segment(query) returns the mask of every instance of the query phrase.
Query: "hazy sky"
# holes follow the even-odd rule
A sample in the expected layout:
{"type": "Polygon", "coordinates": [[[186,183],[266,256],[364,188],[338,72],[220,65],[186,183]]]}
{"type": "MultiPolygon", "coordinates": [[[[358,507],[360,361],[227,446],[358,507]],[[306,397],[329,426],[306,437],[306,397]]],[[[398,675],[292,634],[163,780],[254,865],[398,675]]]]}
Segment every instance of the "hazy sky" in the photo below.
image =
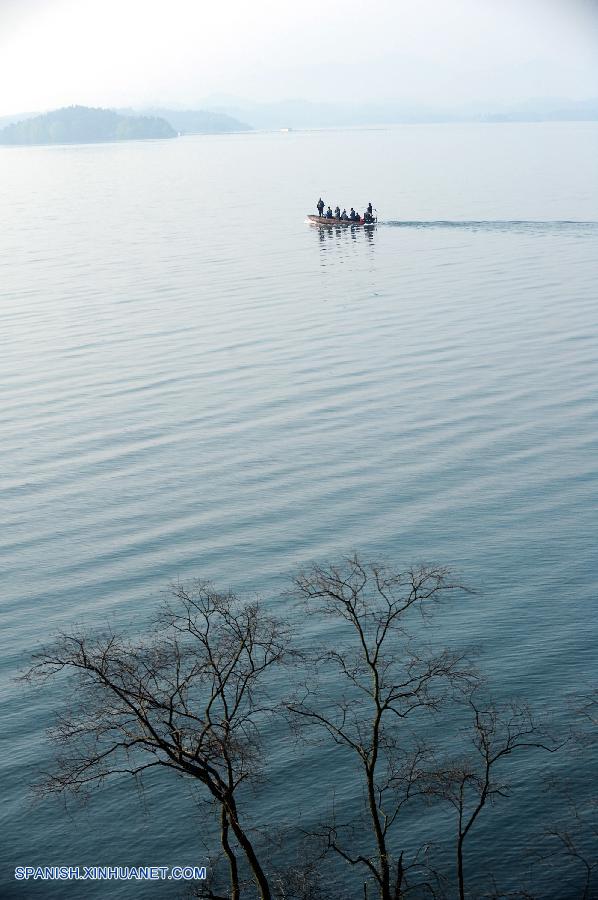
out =
{"type": "Polygon", "coordinates": [[[26,0],[0,0],[0,115],[72,104],[128,106],[162,103],[191,107],[213,94],[231,94],[250,99],[373,100],[393,99],[439,107],[479,102],[509,103],[534,97],[598,98],[598,0],[297,0],[26,0]]]}

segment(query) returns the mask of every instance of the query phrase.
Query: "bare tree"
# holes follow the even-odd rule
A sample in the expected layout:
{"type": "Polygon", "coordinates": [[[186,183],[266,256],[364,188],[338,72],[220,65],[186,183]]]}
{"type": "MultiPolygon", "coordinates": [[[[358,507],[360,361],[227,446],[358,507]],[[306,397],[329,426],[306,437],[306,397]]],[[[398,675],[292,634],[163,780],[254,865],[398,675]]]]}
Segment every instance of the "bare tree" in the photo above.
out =
{"type": "Polygon", "coordinates": [[[577,759],[585,760],[586,766],[576,765],[568,777],[553,775],[547,780],[546,788],[552,799],[557,799],[561,809],[560,814],[549,824],[544,826],[542,833],[534,845],[532,854],[544,869],[569,869],[572,880],[580,877],[579,897],[583,900],[590,900],[598,890],[598,797],[596,791],[595,769],[588,769],[587,763],[596,759],[598,712],[598,690],[594,690],[575,699],[574,708],[576,715],[572,735],[572,742],[577,759]]]}
{"type": "MultiPolygon", "coordinates": [[[[329,645],[299,654],[292,646],[290,625],[268,613],[258,601],[247,603],[202,581],[174,586],[154,619],[149,637],[134,640],[112,632],[73,630],[37,652],[25,678],[32,682],[66,677],[72,700],[52,733],[57,745],[56,765],[40,784],[41,794],[86,793],[116,775],[140,779],[153,769],[189,779],[216,812],[220,846],[213,879],[196,893],[208,900],[238,900],[249,895],[264,900],[316,900],[327,895],[320,862],[312,847],[298,863],[275,864],[295,842],[284,835],[270,856],[245,804],[246,787],[258,784],[265,771],[267,735],[278,733],[271,726],[283,707],[303,737],[330,742],[355,763],[364,802],[342,822],[334,810],[323,824],[308,831],[323,853],[333,853],[359,875],[357,892],[367,900],[405,900],[409,896],[441,898],[446,883],[433,864],[433,836],[414,840],[409,829],[411,811],[418,803],[447,802],[456,812],[456,867],[460,900],[466,898],[465,850],[484,809],[509,792],[503,765],[511,755],[536,748],[553,752],[563,746],[545,737],[527,708],[519,704],[500,705],[478,701],[479,680],[466,653],[424,646],[418,637],[440,600],[461,589],[443,567],[421,566],[398,571],[351,556],[337,565],[313,566],[297,575],[292,593],[319,619],[316,632],[329,636],[329,645]],[[470,737],[456,760],[441,760],[445,720],[435,714],[448,710],[458,723],[465,708],[471,716],[470,737]],[[303,660],[304,676],[294,678],[294,698],[282,704],[283,686],[277,676],[283,666],[303,660]]],[[[587,816],[579,814],[571,826],[558,824],[545,832],[548,850],[559,845],[565,856],[586,866],[585,900],[589,900],[596,868],[586,840],[587,816]]],[[[504,894],[493,886],[486,897],[532,897],[521,890],[504,894]]],[[[588,722],[596,724],[595,694],[583,710],[588,722]]],[[[266,823],[271,843],[273,822],[266,823]]],[[[449,743],[460,736],[452,728],[449,743]]]]}
{"type": "Polygon", "coordinates": [[[564,858],[578,867],[582,873],[582,885],[580,895],[581,900],[589,900],[594,896],[595,874],[598,869],[598,829],[597,814],[598,806],[595,796],[583,803],[570,799],[567,818],[563,821],[546,826],[544,830],[544,846],[537,851],[537,858],[545,864],[553,865],[564,858]]]}
{"type": "Polygon", "coordinates": [[[483,704],[477,701],[472,693],[468,702],[473,718],[471,737],[473,752],[452,763],[446,763],[432,776],[430,790],[450,803],[457,812],[456,862],[459,896],[460,900],[466,900],[464,858],[465,844],[477,820],[485,807],[509,795],[508,781],[499,780],[497,771],[502,763],[514,753],[537,748],[553,753],[563,745],[542,740],[542,732],[528,708],[522,704],[512,703],[499,705],[491,702],[483,704]]]}
{"type": "Polygon", "coordinates": [[[240,900],[242,860],[248,866],[260,900],[272,897],[267,875],[256,851],[250,829],[238,806],[239,789],[260,775],[262,746],[260,734],[275,705],[266,693],[265,679],[272,670],[285,662],[289,655],[289,629],[282,621],[266,614],[259,602],[244,603],[231,593],[217,593],[209,583],[197,581],[190,587],[174,586],[155,623],[150,640],[131,641],[112,632],[101,634],[74,632],[61,635],[56,643],[37,652],[26,679],[44,680],[65,672],[73,675],[73,703],[53,732],[59,747],[55,769],[47,774],[41,788],[43,793],[84,792],[112,776],[125,773],[138,778],[153,768],[167,770],[200,784],[219,809],[220,842],[228,864],[229,898],[240,900]]]}
{"type": "MultiPolygon", "coordinates": [[[[321,649],[309,663],[320,672],[318,681],[311,670],[289,709],[300,731],[316,732],[352,754],[361,770],[373,843],[372,852],[359,853],[341,837],[344,829],[333,820],[319,830],[328,847],[350,865],[360,867],[369,875],[381,900],[398,900],[407,893],[409,872],[427,869],[423,854],[408,862],[405,851],[391,852],[403,807],[427,790],[428,778],[425,762],[429,752],[423,743],[414,740],[407,723],[414,717],[434,713],[459,690],[473,681],[472,667],[462,652],[421,650],[410,635],[410,618],[414,612],[426,619],[437,601],[457,588],[444,568],[423,566],[400,572],[371,563],[363,563],[355,554],[338,565],[314,566],[300,573],[295,580],[295,594],[306,603],[311,613],[330,617],[341,629],[334,632],[335,647],[321,649]]],[[[436,896],[432,878],[427,881],[429,894],[436,896]]]]}

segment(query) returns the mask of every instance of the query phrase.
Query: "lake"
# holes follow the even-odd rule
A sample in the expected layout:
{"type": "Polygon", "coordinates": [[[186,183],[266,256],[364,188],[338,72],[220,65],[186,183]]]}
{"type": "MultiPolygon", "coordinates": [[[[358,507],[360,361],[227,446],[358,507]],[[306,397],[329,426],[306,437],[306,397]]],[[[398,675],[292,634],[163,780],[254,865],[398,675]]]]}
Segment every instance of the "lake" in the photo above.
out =
{"type": "MultiPolygon", "coordinates": [[[[142,623],[171,581],[200,575],[244,593],[260,592],[274,604],[299,565],[352,551],[402,564],[427,559],[451,565],[476,592],[440,618],[446,640],[479,644],[482,668],[502,693],[564,704],[570,693],[596,684],[598,468],[598,123],[424,125],[374,129],[183,137],[173,141],[34,148],[0,148],[1,443],[2,687],[2,890],[5,897],[77,897],[77,886],[14,884],[14,865],[197,864],[213,849],[188,818],[199,814],[182,783],[159,781],[140,802],[133,788],[107,788],[81,812],[31,800],[28,787],[51,760],[45,732],[62,700],[58,686],[41,696],[28,694],[13,678],[40,641],[71,624],[142,623]],[[320,195],[333,206],[378,207],[376,230],[321,230],[304,222],[320,195]]],[[[536,782],[518,791],[528,815],[511,818],[509,803],[488,816],[488,828],[498,828],[496,862],[537,825],[543,801],[536,782]]],[[[144,897],[148,885],[87,884],[85,897],[144,897]]],[[[300,808],[303,789],[285,783],[285,746],[277,750],[279,789],[300,808]]],[[[264,816],[286,816],[275,789],[264,795],[264,816]]],[[[311,778],[334,779],[334,762],[312,760],[311,778]]],[[[176,887],[163,884],[151,896],[175,897],[176,887]]],[[[563,900],[557,884],[542,895],[563,900]]],[[[315,822],[325,807],[302,813],[315,822]]]]}

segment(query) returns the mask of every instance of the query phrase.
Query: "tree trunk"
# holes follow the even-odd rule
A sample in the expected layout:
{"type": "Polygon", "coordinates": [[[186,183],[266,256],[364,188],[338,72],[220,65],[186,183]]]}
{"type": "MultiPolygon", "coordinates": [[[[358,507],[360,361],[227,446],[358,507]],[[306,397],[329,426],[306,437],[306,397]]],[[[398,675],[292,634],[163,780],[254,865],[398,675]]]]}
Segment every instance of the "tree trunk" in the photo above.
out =
{"type": "Polygon", "coordinates": [[[229,862],[230,882],[231,891],[230,896],[231,900],[240,900],[240,885],[239,881],[237,861],[228,839],[229,825],[227,815],[223,805],[221,808],[221,843],[229,862]]]}
{"type": "Polygon", "coordinates": [[[457,849],[458,887],[459,885],[459,900],[465,900],[464,878],[463,859],[463,847],[464,835],[460,835],[458,840],[457,849]]]}
{"type": "Polygon", "coordinates": [[[400,900],[402,892],[403,878],[404,874],[403,863],[403,851],[401,851],[399,859],[397,863],[397,872],[394,897],[394,900],[400,900]]]}
{"type": "Polygon", "coordinates": [[[249,839],[238,821],[234,802],[231,798],[227,803],[227,814],[228,820],[238,842],[246,857],[250,867],[259,892],[259,900],[272,900],[269,884],[266,876],[259,862],[254,849],[249,839]]]}
{"type": "Polygon", "coordinates": [[[367,780],[368,800],[378,851],[380,871],[380,896],[381,900],[391,900],[390,883],[390,872],[386,845],[384,836],[377,809],[376,800],[374,778],[374,771],[371,765],[367,770],[367,780]]]}

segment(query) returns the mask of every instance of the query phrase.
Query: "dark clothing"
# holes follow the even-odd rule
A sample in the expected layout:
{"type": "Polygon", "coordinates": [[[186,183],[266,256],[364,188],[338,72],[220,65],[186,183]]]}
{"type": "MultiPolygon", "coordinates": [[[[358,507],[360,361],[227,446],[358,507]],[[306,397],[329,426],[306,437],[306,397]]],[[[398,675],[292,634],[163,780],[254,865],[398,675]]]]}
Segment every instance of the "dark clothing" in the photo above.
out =
{"type": "Polygon", "coordinates": [[[343,212],[340,217],[343,220],[348,220],[349,218],[348,214],[347,214],[346,210],[343,210],[343,212]]]}
{"type": "Polygon", "coordinates": [[[341,214],[340,208],[338,206],[335,208],[334,215],[336,218],[340,218],[341,214]]]}
{"type": "Polygon", "coordinates": [[[320,199],[317,204],[317,208],[320,218],[323,214],[324,206],[324,202],[320,199]]]}
{"type": "Polygon", "coordinates": [[[351,207],[350,215],[349,217],[351,221],[355,221],[358,217],[354,209],[352,208],[351,207]]]}
{"type": "Polygon", "coordinates": [[[373,208],[371,202],[370,202],[367,208],[367,213],[368,213],[371,218],[373,214],[373,208]]]}
{"type": "Polygon", "coordinates": [[[333,218],[332,210],[329,207],[325,215],[326,218],[333,218]]]}

